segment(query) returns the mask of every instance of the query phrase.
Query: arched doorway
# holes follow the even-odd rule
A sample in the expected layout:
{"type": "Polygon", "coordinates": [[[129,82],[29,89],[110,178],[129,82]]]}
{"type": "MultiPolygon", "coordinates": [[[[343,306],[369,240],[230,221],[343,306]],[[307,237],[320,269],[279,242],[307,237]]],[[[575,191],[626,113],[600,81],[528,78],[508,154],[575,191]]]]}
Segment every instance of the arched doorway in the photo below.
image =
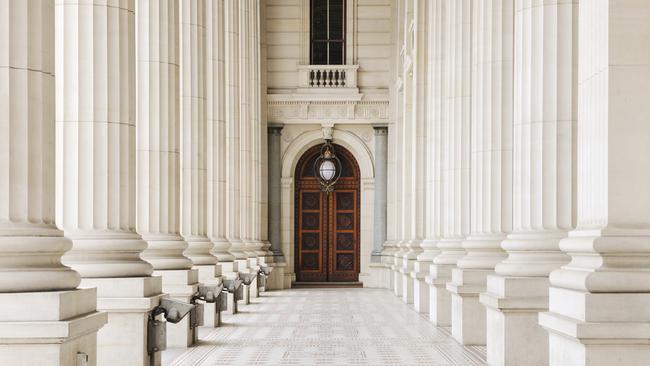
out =
{"type": "Polygon", "coordinates": [[[335,151],[341,161],[342,167],[341,177],[335,186],[334,192],[327,194],[321,190],[318,182],[315,177],[313,167],[322,145],[313,146],[303,154],[296,167],[295,176],[295,259],[294,263],[297,282],[354,282],[358,281],[360,263],[359,259],[360,227],[360,174],[358,165],[352,154],[342,146],[334,144],[335,151]]]}

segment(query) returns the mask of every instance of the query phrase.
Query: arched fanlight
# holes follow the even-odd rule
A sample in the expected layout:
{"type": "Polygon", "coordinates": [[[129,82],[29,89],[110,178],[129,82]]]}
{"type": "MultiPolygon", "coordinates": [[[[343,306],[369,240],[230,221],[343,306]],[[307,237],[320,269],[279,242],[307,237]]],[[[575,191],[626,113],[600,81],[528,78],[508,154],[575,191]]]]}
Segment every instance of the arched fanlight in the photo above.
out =
{"type": "Polygon", "coordinates": [[[321,190],[327,193],[334,191],[334,186],[340,177],[342,168],[341,162],[335,153],[333,145],[331,144],[331,140],[328,139],[322,147],[321,146],[320,154],[314,162],[314,170],[315,176],[321,186],[321,190]]]}

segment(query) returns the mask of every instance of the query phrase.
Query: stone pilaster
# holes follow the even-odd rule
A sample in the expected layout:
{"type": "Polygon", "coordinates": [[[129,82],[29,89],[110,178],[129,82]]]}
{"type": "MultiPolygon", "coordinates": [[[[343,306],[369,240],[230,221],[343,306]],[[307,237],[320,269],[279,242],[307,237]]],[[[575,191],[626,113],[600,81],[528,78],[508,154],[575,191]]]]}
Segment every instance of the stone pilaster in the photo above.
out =
{"type": "Polygon", "coordinates": [[[451,305],[450,294],[454,288],[444,287],[451,279],[451,273],[457,262],[464,254],[461,244],[469,232],[469,160],[470,104],[471,19],[472,9],[471,0],[448,0],[443,4],[444,14],[444,32],[446,36],[444,43],[444,75],[442,95],[443,111],[440,134],[442,139],[441,196],[441,237],[437,244],[440,253],[435,257],[430,269],[430,277],[429,281],[432,286],[431,300],[436,302],[436,325],[449,325],[451,305]]]}
{"type": "Polygon", "coordinates": [[[282,174],[281,169],[281,143],[282,125],[269,125],[268,130],[268,151],[269,169],[268,173],[269,201],[269,239],[272,245],[271,249],[274,256],[274,262],[285,262],[281,248],[281,178],[282,174]]]}
{"type": "Polygon", "coordinates": [[[383,246],[386,240],[386,228],[387,224],[386,215],[386,208],[387,160],[387,152],[388,126],[374,126],[375,170],[374,213],[373,243],[372,262],[376,263],[381,262],[381,258],[383,246]]]}
{"type": "Polygon", "coordinates": [[[97,287],[98,308],[108,313],[108,324],[101,329],[97,337],[98,349],[96,362],[100,365],[149,365],[151,356],[154,364],[159,360],[159,353],[147,354],[147,319],[151,310],[158,305],[162,289],[161,277],[150,277],[153,267],[140,258],[140,254],[148,245],[135,230],[136,219],[135,124],[135,45],[134,2],[111,4],[101,1],[92,1],[80,3],[56,0],[56,136],[57,222],[73,243],[73,249],[63,257],[63,262],[78,271],[82,277],[81,287],[97,287]]]}
{"type": "Polygon", "coordinates": [[[625,0],[621,1],[581,1],[579,13],[579,51],[577,151],[577,228],[560,242],[560,248],[571,257],[571,262],[550,274],[549,312],[540,314],[540,323],[549,331],[549,365],[603,366],[608,365],[646,365],[650,359],[650,346],[648,342],[648,327],[650,323],[650,206],[650,173],[650,126],[647,121],[650,111],[648,85],[650,81],[650,58],[646,47],[650,42],[650,31],[645,25],[650,14],[650,3],[625,0]]]}
{"type": "Polygon", "coordinates": [[[574,225],[574,132],[576,117],[576,93],[577,1],[554,2],[516,1],[515,6],[515,48],[513,158],[513,231],[501,245],[509,256],[495,267],[496,275],[487,278],[487,293],[481,294],[480,300],[487,308],[487,349],[488,363],[496,365],[547,365],[548,335],[538,324],[538,312],[548,309],[548,277],[551,271],[567,262],[567,257],[559,249],[559,242],[574,225]]]}
{"type": "Polygon", "coordinates": [[[96,364],[97,332],[107,321],[106,314],[97,312],[96,289],[76,289],[80,282],[79,274],[61,263],[61,256],[72,248],[72,244],[55,225],[55,105],[54,50],[55,10],[54,1],[29,2],[17,0],[10,0],[0,4],[0,33],[3,39],[0,43],[0,336],[0,365],[31,364],[66,365],[66,359],[75,359],[77,352],[87,354],[92,365],[96,364]],[[52,353],[59,354],[57,358],[50,357],[52,353]]]}
{"type": "MultiPolygon", "coordinates": [[[[198,287],[198,271],[192,269],[192,261],[182,254],[188,245],[180,235],[180,114],[178,89],[179,83],[178,47],[179,43],[178,7],[175,1],[165,0],[136,0],[136,32],[137,118],[136,122],[137,182],[137,231],[149,245],[141,256],[153,265],[155,275],[162,277],[163,292],[180,301],[189,302],[198,287]]],[[[189,316],[176,324],[167,323],[168,345],[172,347],[186,347],[193,344],[197,336],[197,329],[190,327],[189,316]]]]}
{"type": "Polygon", "coordinates": [[[514,43],[513,34],[514,0],[473,0],[472,51],[472,103],[471,110],[472,126],[471,149],[471,231],[469,236],[462,244],[467,254],[460,259],[452,273],[452,281],[449,286],[453,291],[452,322],[452,333],[463,344],[485,345],[486,308],[479,302],[479,294],[485,292],[487,276],[494,273],[494,267],[506,256],[500,245],[512,228],[512,153],[513,51],[514,43]]]}

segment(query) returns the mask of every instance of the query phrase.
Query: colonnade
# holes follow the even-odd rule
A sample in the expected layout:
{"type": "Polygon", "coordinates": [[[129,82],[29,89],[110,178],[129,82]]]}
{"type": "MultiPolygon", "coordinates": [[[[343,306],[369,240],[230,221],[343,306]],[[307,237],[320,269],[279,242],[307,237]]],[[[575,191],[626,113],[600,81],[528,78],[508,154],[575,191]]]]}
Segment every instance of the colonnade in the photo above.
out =
{"type": "MultiPolygon", "coordinates": [[[[118,1],[10,0],[0,3],[0,104],[0,170],[0,304],[1,364],[74,364],[76,358],[87,358],[90,365],[148,365],[160,362],[160,350],[147,350],[147,326],[152,310],[166,297],[189,302],[200,284],[218,284],[243,272],[256,272],[273,258],[265,249],[266,231],[262,217],[264,167],[260,101],[259,1],[153,0],[118,1]]],[[[167,326],[168,346],[190,346],[197,338],[187,316],[182,322],[167,326]]],[[[205,324],[216,327],[219,322],[215,304],[205,304],[205,324]]],[[[256,283],[251,284],[251,296],[256,296],[256,283]]]]}
{"type": "Polygon", "coordinates": [[[381,261],[392,274],[385,284],[438,326],[451,326],[453,338],[466,345],[486,345],[489,365],[643,365],[650,357],[647,335],[649,294],[648,279],[650,200],[648,99],[649,59],[650,30],[640,26],[650,14],[650,5],[639,1],[410,0],[397,3],[395,64],[397,71],[393,91],[393,144],[389,144],[389,167],[398,179],[389,181],[388,236],[381,261]]]}

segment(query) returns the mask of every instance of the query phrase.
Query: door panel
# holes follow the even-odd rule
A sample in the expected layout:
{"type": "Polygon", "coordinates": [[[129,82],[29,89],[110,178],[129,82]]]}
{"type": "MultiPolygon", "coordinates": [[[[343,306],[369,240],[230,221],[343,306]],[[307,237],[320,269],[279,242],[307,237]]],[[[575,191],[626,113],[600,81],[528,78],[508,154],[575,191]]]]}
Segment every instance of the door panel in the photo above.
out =
{"type": "Polygon", "coordinates": [[[332,240],[328,240],[332,245],[329,246],[330,252],[329,274],[332,281],[354,281],[358,280],[357,259],[358,255],[356,242],[358,244],[358,233],[357,190],[342,189],[333,191],[330,203],[330,210],[332,214],[331,224],[328,231],[332,240]]]}
{"type": "Polygon", "coordinates": [[[323,234],[326,224],[323,209],[323,192],[317,189],[308,188],[299,191],[299,196],[298,207],[300,208],[298,218],[298,241],[297,262],[301,271],[301,277],[298,281],[326,281],[327,277],[326,260],[323,234]]]}
{"type": "Polygon", "coordinates": [[[343,164],[343,173],[333,192],[328,195],[320,190],[320,186],[313,174],[313,163],[320,150],[320,146],[316,146],[305,153],[296,167],[295,234],[295,268],[297,282],[351,281],[358,281],[359,263],[359,215],[359,172],[357,164],[352,155],[340,146],[335,145],[335,150],[343,164]]]}

